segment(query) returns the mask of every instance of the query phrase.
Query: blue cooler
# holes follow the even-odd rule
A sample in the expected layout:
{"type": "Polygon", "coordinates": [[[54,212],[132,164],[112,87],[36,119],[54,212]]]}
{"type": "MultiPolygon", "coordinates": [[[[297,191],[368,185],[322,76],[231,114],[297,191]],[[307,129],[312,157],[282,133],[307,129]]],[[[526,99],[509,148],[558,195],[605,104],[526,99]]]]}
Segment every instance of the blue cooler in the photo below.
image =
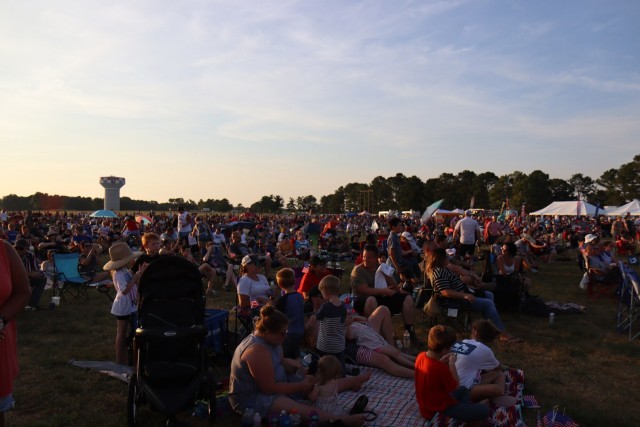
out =
{"type": "Polygon", "coordinates": [[[220,353],[223,349],[225,345],[228,332],[228,311],[216,309],[205,309],[205,323],[208,332],[205,339],[205,347],[210,350],[216,353],[220,353]]]}

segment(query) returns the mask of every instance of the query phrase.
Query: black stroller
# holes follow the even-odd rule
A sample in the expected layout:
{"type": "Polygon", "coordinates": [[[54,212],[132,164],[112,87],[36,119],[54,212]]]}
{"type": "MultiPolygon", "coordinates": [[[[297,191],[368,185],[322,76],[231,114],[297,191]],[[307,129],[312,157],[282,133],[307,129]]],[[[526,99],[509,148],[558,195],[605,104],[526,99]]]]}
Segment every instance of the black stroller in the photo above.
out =
{"type": "Polygon", "coordinates": [[[168,256],[157,259],[149,264],[140,279],[139,288],[138,326],[134,338],[134,363],[137,369],[130,379],[127,404],[128,424],[133,427],[139,423],[139,406],[149,403],[151,408],[166,415],[170,425],[178,413],[192,409],[198,400],[208,400],[208,415],[210,420],[215,419],[215,383],[213,369],[206,364],[205,337],[207,332],[204,323],[204,296],[200,273],[192,263],[180,257],[168,256]]]}

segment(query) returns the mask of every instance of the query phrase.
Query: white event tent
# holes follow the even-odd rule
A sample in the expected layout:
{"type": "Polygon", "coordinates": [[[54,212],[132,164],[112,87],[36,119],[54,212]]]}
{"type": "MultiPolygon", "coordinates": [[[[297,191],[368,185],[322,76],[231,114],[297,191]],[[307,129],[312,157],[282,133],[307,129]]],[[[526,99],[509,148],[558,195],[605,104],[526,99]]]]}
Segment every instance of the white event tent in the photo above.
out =
{"type": "Polygon", "coordinates": [[[638,199],[634,199],[634,200],[628,203],[613,210],[607,212],[607,216],[623,216],[629,213],[633,216],[640,216],[640,202],[638,199]]]}
{"type": "Polygon", "coordinates": [[[599,209],[593,205],[583,201],[557,201],[540,210],[531,213],[528,215],[545,215],[556,216],[554,215],[563,216],[594,216],[598,211],[598,215],[605,215],[607,214],[605,210],[601,208],[599,209]]]}

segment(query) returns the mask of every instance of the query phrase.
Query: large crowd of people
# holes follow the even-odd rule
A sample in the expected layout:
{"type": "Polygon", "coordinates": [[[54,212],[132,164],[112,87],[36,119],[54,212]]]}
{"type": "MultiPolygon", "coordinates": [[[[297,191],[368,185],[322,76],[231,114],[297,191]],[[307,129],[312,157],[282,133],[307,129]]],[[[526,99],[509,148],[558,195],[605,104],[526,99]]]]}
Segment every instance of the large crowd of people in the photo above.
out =
{"type": "MultiPolygon", "coordinates": [[[[473,327],[473,346],[483,349],[496,337],[507,343],[522,341],[509,333],[499,314],[500,279],[516,279],[527,290],[532,284],[532,274],[571,248],[581,254],[596,277],[604,281],[616,280],[615,254],[634,255],[640,227],[635,218],[537,217],[478,215],[471,211],[449,220],[352,215],[276,214],[272,215],[191,213],[181,206],[173,213],[129,213],[112,218],[92,218],[88,212],[2,212],[0,230],[14,285],[0,291],[0,351],[11,352],[13,318],[18,314],[17,305],[29,311],[36,311],[51,271],[52,253],[79,252],[81,272],[95,280],[111,277],[117,294],[111,312],[116,318],[116,363],[126,364],[125,332],[136,307],[136,286],[147,264],[163,256],[182,256],[197,266],[206,284],[207,298],[216,298],[218,291],[236,291],[238,308],[261,318],[253,331],[238,345],[231,364],[230,400],[238,412],[250,405],[265,418],[269,412],[292,409],[300,396],[322,401],[325,393],[358,388],[369,379],[367,375],[345,378],[347,357],[362,364],[380,368],[392,375],[415,379],[420,411],[426,418],[439,410],[464,421],[487,417],[483,399],[499,397],[500,375],[491,372],[499,363],[488,354],[484,363],[493,365],[481,381],[482,386],[469,394],[470,382],[457,377],[463,358],[450,355],[451,331],[444,327],[432,328],[427,344],[428,351],[415,357],[399,351],[395,345],[390,316],[400,315],[408,339],[417,348],[422,345],[414,330],[416,304],[413,289],[431,286],[440,297],[462,301],[485,319],[473,327]],[[300,351],[305,346],[321,357],[322,376],[314,379],[301,373],[300,351]],[[342,298],[339,262],[353,262],[347,299],[342,298]],[[432,386],[442,390],[436,401],[423,395],[432,386]],[[472,268],[479,257],[485,260],[482,274],[472,268]],[[109,262],[101,267],[97,261],[101,254],[109,255],[109,262]],[[485,280],[483,272],[495,280],[485,280]]],[[[362,424],[363,417],[337,413],[318,406],[319,419],[341,418],[348,425],[362,424]]],[[[14,377],[12,356],[0,361],[2,379],[14,377]]],[[[12,403],[10,389],[0,389],[0,415],[12,403]]],[[[465,360],[465,372],[471,369],[465,360]]]]}

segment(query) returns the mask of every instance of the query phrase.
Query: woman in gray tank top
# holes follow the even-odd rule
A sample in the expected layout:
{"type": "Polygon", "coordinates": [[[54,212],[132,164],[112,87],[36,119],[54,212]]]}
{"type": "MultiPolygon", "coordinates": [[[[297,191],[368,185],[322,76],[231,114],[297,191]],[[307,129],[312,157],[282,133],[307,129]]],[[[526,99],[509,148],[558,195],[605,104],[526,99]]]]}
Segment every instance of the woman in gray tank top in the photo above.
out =
{"type": "MultiPolygon", "coordinates": [[[[287,359],[282,356],[282,344],[286,336],[289,321],[285,315],[269,304],[261,309],[260,318],[256,324],[254,332],[243,340],[236,349],[231,364],[230,387],[229,400],[234,410],[241,414],[249,405],[265,419],[269,413],[279,413],[283,410],[289,412],[296,407],[306,424],[309,412],[314,411],[318,413],[320,421],[333,419],[340,420],[348,426],[361,426],[366,418],[363,414],[338,416],[299,402],[295,399],[302,399],[310,392],[314,385],[313,376],[297,376],[302,367],[299,360],[287,359]]],[[[339,380],[338,391],[357,390],[369,379],[371,373],[367,372],[358,376],[348,377],[339,380]]]]}

